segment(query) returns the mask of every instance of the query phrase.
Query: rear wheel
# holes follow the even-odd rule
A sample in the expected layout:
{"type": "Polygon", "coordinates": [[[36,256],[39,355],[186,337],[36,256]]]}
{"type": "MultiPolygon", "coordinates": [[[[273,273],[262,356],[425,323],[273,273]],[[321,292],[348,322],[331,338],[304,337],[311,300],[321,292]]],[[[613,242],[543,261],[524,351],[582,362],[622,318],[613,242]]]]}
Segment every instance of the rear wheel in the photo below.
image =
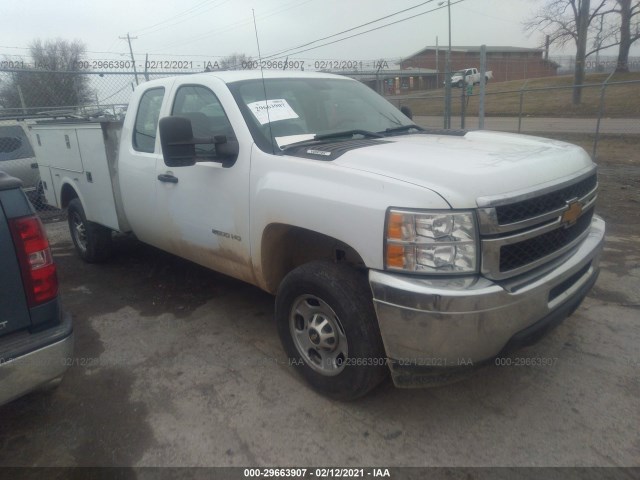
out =
{"type": "Polygon", "coordinates": [[[109,257],[111,250],[111,230],[103,226],[87,221],[80,199],[75,198],[68,204],[68,221],[71,237],[77,252],[82,259],[89,263],[97,263],[105,260],[109,257]]]}
{"type": "Polygon", "coordinates": [[[388,373],[384,349],[379,332],[371,295],[365,274],[347,265],[320,261],[314,261],[297,268],[287,275],[279,288],[276,300],[276,318],[279,335],[291,362],[311,385],[315,389],[331,398],[349,400],[363,396],[382,382],[388,373]]]}

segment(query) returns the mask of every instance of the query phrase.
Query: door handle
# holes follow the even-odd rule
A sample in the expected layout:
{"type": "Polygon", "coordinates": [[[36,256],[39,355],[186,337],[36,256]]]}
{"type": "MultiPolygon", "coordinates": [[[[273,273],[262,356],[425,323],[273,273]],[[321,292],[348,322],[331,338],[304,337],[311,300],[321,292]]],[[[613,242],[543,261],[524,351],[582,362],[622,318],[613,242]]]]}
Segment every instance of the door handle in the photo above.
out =
{"type": "Polygon", "coordinates": [[[178,182],[178,178],[170,174],[161,174],[157,177],[159,181],[164,182],[177,184],[178,182]]]}

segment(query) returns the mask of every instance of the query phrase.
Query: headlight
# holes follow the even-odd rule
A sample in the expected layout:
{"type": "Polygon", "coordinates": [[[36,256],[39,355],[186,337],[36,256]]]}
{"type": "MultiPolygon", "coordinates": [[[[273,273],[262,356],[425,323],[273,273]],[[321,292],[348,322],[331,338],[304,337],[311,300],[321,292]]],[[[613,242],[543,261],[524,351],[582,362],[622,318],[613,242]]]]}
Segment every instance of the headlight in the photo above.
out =
{"type": "Polygon", "coordinates": [[[455,273],[473,273],[478,271],[477,248],[477,230],[473,212],[458,212],[452,213],[447,211],[437,212],[410,211],[391,209],[387,211],[386,226],[385,253],[385,268],[399,271],[450,274],[455,273]]]}

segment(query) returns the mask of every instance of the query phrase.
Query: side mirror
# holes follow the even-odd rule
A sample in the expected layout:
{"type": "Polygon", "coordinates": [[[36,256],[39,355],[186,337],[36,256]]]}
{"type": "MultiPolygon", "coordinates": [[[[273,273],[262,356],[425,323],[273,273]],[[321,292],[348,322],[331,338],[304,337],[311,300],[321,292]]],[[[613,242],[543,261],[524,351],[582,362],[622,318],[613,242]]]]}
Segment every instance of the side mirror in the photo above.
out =
{"type": "Polygon", "coordinates": [[[216,155],[222,162],[223,167],[231,167],[236,160],[239,153],[239,142],[235,140],[230,140],[225,136],[219,136],[214,138],[216,139],[215,146],[216,155]]]}
{"type": "Polygon", "coordinates": [[[414,118],[411,110],[408,106],[402,106],[400,109],[400,110],[404,115],[410,119],[414,118]]]}
{"type": "Polygon", "coordinates": [[[193,166],[196,162],[195,145],[193,135],[191,121],[186,118],[169,116],[159,119],[159,131],[163,155],[165,164],[170,167],[193,166]]]}
{"type": "Polygon", "coordinates": [[[225,135],[218,135],[214,137],[198,138],[193,137],[192,123],[190,119],[176,116],[160,118],[159,125],[160,138],[165,164],[170,167],[192,166],[199,160],[221,162],[223,167],[231,167],[235,162],[239,152],[239,143],[234,140],[228,140],[225,135]],[[197,155],[195,146],[204,144],[213,144],[215,148],[215,158],[212,154],[206,157],[197,155]]]}

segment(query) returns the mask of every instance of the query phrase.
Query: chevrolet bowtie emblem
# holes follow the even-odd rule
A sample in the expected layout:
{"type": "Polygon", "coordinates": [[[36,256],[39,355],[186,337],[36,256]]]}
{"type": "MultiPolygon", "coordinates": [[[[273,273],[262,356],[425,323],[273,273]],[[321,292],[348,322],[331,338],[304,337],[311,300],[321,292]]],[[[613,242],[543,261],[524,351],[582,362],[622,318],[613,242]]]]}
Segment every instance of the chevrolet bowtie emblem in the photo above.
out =
{"type": "Polygon", "coordinates": [[[579,201],[576,200],[567,202],[567,209],[562,215],[561,220],[565,227],[569,227],[575,223],[582,213],[582,205],[579,201]]]}

